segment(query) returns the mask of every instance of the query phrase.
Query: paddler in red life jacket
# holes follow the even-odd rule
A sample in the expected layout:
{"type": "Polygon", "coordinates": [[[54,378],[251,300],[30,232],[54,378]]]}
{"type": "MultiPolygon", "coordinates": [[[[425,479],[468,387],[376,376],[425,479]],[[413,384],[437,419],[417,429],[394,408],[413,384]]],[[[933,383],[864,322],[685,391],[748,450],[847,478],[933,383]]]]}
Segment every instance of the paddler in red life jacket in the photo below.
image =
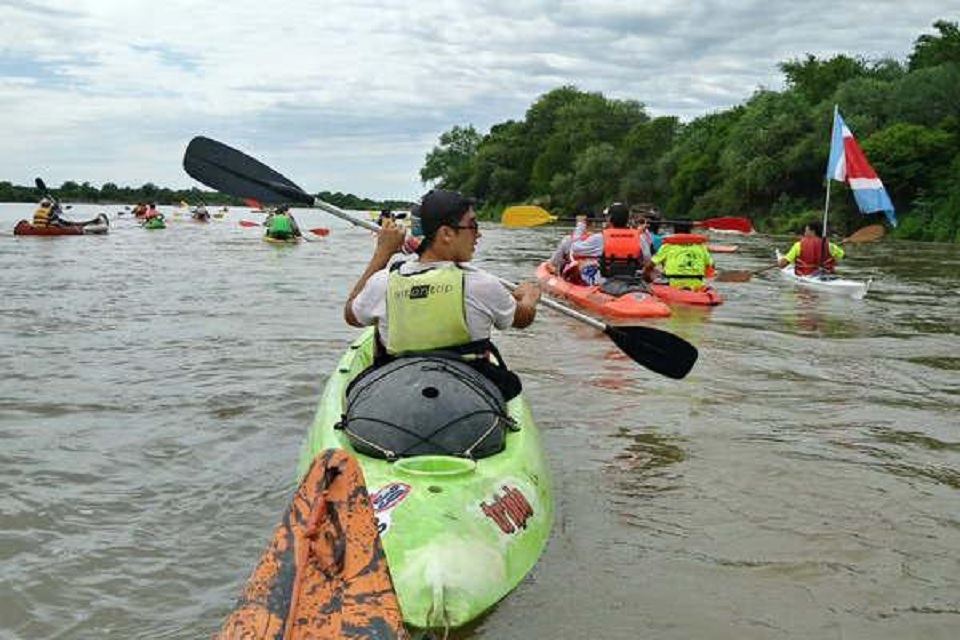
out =
{"type": "Polygon", "coordinates": [[[348,297],[344,309],[345,321],[353,327],[376,325],[380,350],[378,364],[399,356],[442,350],[455,352],[493,381],[509,400],[520,392],[519,378],[507,369],[490,339],[492,329],[523,328],[533,323],[541,293],[536,283],[521,283],[511,293],[492,275],[470,265],[480,235],[474,201],[454,191],[432,190],[421,201],[419,215],[422,239],[417,249],[417,258],[387,265],[404,244],[404,232],[392,219],[385,220],[379,231],[374,255],[348,297]]]}
{"type": "Polygon", "coordinates": [[[820,272],[831,273],[835,271],[836,261],[844,258],[845,253],[842,247],[823,238],[823,230],[822,223],[817,220],[806,225],[801,239],[793,244],[792,248],[778,260],[778,267],[783,268],[792,263],[796,275],[810,275],[820,272]]]}
{"type": "Polygon", "coordinates": [[[655,268],[659,266],[670,286],[684,289],[699,290],[706,286],[705,279],[713,270],[714,262],[706,246],[707,238],[702,235],[690,233],[693,223],[677,221],[674,225],[674,234],[664,237],[660,248],[644,269],[643,276],[649,281],[653,281],[655,268]]]}

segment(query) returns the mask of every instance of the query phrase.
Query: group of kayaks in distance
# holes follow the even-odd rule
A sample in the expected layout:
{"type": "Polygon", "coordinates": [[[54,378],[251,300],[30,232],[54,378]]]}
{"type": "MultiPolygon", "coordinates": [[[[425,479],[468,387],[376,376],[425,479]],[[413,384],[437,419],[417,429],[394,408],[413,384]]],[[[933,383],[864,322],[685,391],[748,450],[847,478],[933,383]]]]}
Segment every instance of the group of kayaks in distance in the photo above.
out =
{"type": "MultiPolygon", "coordinates": [[[[784,278],[801,286],[859,299],[865,296],[870,283],[838,277],[833,270],[844,252],[840,246],[824,239],[820,222],[811,222],[805,227],[804,234],[786,254],[776,253],[777,262],[769,267],[752,272],[736,271],[717,274],[710,254],[736,252],[739,246],[712,244],[706,235],[687,232],[690,224],[684,221],[663,221],[656,210],[632,211],[616,202],[606,210],[602,229],[593,229],[587,216],[577,216],[574,231],[563,238],[553,257],[537,266],[536,276],[544,291],[598,315],[618,321],[668,317],[674,305],[710,307],[722,304],[723,298],[709,281],[730,282],[746,281],[751,276],[778,266],[784,278]],[[681,232],[661,236],[660,226],[671,224],[681,232]]],[[[530,227],[559,221],[557,217],[535,205],[521,205],[506,209],[501,220],[506,227],[530,227]]],[[[729,216],[698,221],[692,224],[713,232],[745,234],[754,232],[748,219],[729,216]]],[[[885,226],[877,224],[863,228],[840,243],[872,242],[883,236],[885,226]]]]}

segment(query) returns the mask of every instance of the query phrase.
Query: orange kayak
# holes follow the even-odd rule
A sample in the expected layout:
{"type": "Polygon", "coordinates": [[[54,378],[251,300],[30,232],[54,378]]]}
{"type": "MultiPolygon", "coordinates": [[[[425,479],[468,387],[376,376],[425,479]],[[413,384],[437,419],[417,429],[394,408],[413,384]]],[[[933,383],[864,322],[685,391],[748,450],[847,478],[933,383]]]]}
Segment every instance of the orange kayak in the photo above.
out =
{"type": "Polygon", "coordinates": [[[650,286],[655,296],[660,299],[668,303],[709,306],[716,306],[722,304],[723,300],[719,293],[713,287],[708,286],[698,291],[673,287],[667,284],[651,284],[650,286]]]}
{"type": "Polygon", "coordinates": [[[537,278],[544,291],[554,296],[568,300],[580,307],[611,319],[636,319],[669,317],[671,313],[669,306],[651,294],[640,291],[633,291],[617,296],[602,291],[600,286],[581,286],[566,281],[548,271],[544,262],[537,269],[537,278]]]}
{"type": "Polygon", "coordinates": [[[248,581],[234,612],[225,621],[215,640],[255,639],[260,640],[332,640],[342,638],[391,640],[408,638],[378,532],[378,525],[359,463],[343,449],[326,449],[315,458],[248,581]]]}

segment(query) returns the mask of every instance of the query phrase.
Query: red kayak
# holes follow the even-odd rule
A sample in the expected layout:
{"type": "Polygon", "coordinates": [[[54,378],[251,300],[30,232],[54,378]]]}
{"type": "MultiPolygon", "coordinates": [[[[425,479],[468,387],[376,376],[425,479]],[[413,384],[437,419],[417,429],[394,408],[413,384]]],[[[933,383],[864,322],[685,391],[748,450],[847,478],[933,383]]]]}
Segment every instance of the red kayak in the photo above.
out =
{"type": "Polygon", "coordinates": [[[636,319],[669,317],[671,313],[670,307],[652,295],[642,291],[631,291],[618,296],[603,292],[600,286],[584,286],[573,284],[547,271],[547,262],[543,262],[537,269],[537,278],[542,288],[548,293],[556,297],[563,298],[583,308],[612,319],[636,319]]]}
{"type": "Polygon", "coordinates": [[[667,284],[651,284],[650,286],[655,296],[660,299],[668,303],[708,306],[716,306],[722,304],[723,300],[719,293],[713,287],[709,286],[697,291],[673,287],[667,284]]]}
{"type": "Polygon", "coordinates": [[[107,233],[109,228],[109,220],[105,214],[101,214],[94,219],[84,222],[61,226],[36,227],[26,220],[20,220],[14,228],[13,234],[19,236],[68,236],[102,234],[107,233]]]}

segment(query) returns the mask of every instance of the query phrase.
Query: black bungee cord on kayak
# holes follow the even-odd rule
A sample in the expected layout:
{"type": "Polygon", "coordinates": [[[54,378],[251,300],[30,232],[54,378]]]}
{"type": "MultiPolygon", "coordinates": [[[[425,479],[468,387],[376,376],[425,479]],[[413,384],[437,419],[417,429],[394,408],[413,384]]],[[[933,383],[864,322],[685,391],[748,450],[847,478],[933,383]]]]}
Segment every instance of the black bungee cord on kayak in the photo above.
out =
{"type": "Polygon", "coordinates": [[[458,357],[435,353],[425,355],[403,357],[362,374],[348,392],[345,413],[337,426],[345,431],[356,448],[367,454],[393,461],[400,458],[421,455],[445,455],[471,459],[480,459],[501,451],[504,447],[506,429],[516,429],[515,421],[508,415],[502,394],[494,384],[458,357]]]}

